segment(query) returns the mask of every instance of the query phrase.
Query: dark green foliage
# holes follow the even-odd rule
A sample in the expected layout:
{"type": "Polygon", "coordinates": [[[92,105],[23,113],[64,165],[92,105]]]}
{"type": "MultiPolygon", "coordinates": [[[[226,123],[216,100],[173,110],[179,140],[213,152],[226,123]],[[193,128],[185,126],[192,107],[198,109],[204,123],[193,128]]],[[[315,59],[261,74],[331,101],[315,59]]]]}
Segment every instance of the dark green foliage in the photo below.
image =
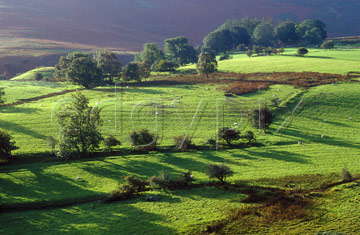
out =
{"type": "Polygon", "coordinates": [[[216,138],[211,137],[206,140],[206,144],[210,145],[212,149],[213,148],[216,148],[217,142],[216,138]]]}
{"type": "Polygon", "coordinates": [[[188,44],[188,39],[184,37],[180,36],[181,37],[178,37],[167,39],[165,41],[164,51],[166,59],[180,65],[183,65],[191,63],[195,63],[196,61],[197,54],[195,50],[192,46],[188,44]]]}
{"type": "Polygon", "coordinates": [[[57,142],[52,136],[48,136],[46,139],[48,144],[47,145],[50,149],[51,147],[51,154],[55,153],[54,152],[55,147],[57,143],[57,142]]]}
{"type": "Polygon", "coordinates": [[[221,30],[217,30],[213,32],[212,32],[203,39],[203,47],[214,51],[215,53],[216,54],[224,52],[231,50],[234,46],[234,44],[232,41],[232,35],[230,30],[228,29],[223,29],[221,30]]]}
{"type": "Polygon", "coordinates": [[[3,104],[5,101],[5,97],[4,99],[5,93],[4,88],[0,88],[0,104],[3,104]]]}
{"type": "Polygon", "coordinates": [[[262,129],[262,130],[266,131],[266,130],[272,123],[273,115],[271,111],[265,106],[266,107],[261,107],[260,109],[254,110],[252,114],[252,118],[251,122],[253,123],[253,127],[256,128],[262,129]]]}
{"type": "Polygon", "coordinates": [[[247,56],[250,57],[252,56],[253,52],[251,49],[248,49],[246,52],[247,56]]]}
{"type": "Polygon", "coordinates": [[[151,66],[152,65],[156,62],[164,59],[165,57],[164,52],[160,49],[156,43],[146,43],[143,45],[143,49],[138,57],[137,61],[144,61],[151,66]]]}
{"type": "Polygon", "coordinates": [[[275,33],[275,38],[281,42],[282,44],[289,45],[296,43],[298,40],[298,35],[296,31],[297,23],[293,21],[287,21],[280,23],[276,28],[275,26],[274,35],[275,33]]]}
{"type": "Polygon", "coordinates": [[[328,41],[326,41],[321,44],[321,48],[324,49],[333,49],[335,47],[334,42],[335,41],[330,40],[328,41]]]}
{"type": "Polygon", "coordinates": [[[245,134],[241,136],[241,138],[246,140],[247,141],[247,145],[248,144],[256,143],[256,138],[255,134],[251,131],[247,131],[244,133],[245,134]]]}
{"type": "Polygon", "coordinates": [[[68,65],[65,72],[67,80],[72,83],[74,84],[78,84],[83,86],[86,88],[92,88],[97,86],[101,84],[103,80],[102,77],[102,73],[100,69],[98,69],[96,63],[89,57],[91,56],[85,57],[87,56],[83,57],[80,57],[72,60],[68,65]]]}
{"type": "Polygon", "coordinates": [[[111,135],[107,137],[103,140],[103,141],[105,145],[106,146],[105,151],[112,152],[112,147],[115,147],[121,145],[121,142],[113,136],[111,135]]]}
{"type": "Polygon", "coordinates": [[[107,78],[107,83],[109,84],[113,84],[114,82],[114,78],[119,76],[120,71],[121,73],[122,67],[121,62],[118,60],[115,54],[106,50],[102,51],[97,51],[95,55],[93,57],[94,62],[95,62],[97,67],[102,73],[102,75],[103,79],[107,78]]]}
{"type": "Polygon", "coordinates": [[[241,43],[237,45],[236,48],[237,51],[247,51],[248,47],[244,44],[241,43]]]}
{"type": "Polygon", "coordinates": [[[241,19],[240,23],[240,27],[242,27],[246,29],[249,35],[253,35],[253,33],[255,29],[255,28],[262,22],[256,18],[252,19],[249,19],[248,17],[244,17],[246,18],[241,19]]]}
{"type": "Polygon", "coordinates": [[[149,183],[152,189],[156,190],[159,189],[172,189],[183,188],[187,186],[190,183],[195,180],[192,175],[192,171],[187,171],[189,172],[184,172],[179,176],[181,177],[174,178],[170,178],[168,174],[164,172],[160,172],[158,176],[153,176],[149,179],[149,183]]]}
{"type": "Polygon", "coordinates": [[[254,44],[262,46],[272,46],[274,43],[274,27],[272,23],[270,22],[263,22],[258,25],[257,26],[254,31],[252,36],[252,40],[254,44]]]}
{"type": "Polygon", "coordinates": [[[149,183],[136,177],[132,175],[128,176],[125,176],[124,179],[127,185],[128,185],[132,188],[133,188],[135,192],[140,192],[145,191],[147,185],[148,187],[149,183]]]}
{"type": "Polygon", "coordinates": [[[0,160],[6,160],[12,157],[11,151],[18,149],[18,147],[14,145],[17,143],[11,139],[13,138],[6,132],[1,130],[0,131],[0,160]]]}
{"type": "Polygon", "coordinates": [[[235,141],[240,139],[240,132],[238,130],[232,129],[228,127],[223,127],[225,128],[220,128],[218,132],[218,136],[219,140],[225,140],[228,145],[232,145],[231,141],[235,141]]]}
{"type": "Polygon", "coordinates": [[[214,178],[218,179],[221,183],[224,183],[225,182],[227,177],[230,177],[234,175],[234,173],[230,168],[230,167],[223,164],[217,165],[219,164],[210,164],[208,167],[206,174],[210,179],[214,178]]]}
{"type": "Polygon", "coordinates": [[[324,23],[319,20],[305,20],[300,24],[298,25],[297,29],[297,33],[302,45],[316,45],[318,46],[322,44],[323,40],[327,38],[326,26],[324,23]]]}
{"type": "Polygon", "coordinates": [[[346,166],[344,166],[341,173],[341,178],[343,182],[350,182],[352,180],[352,176],[350,172],[349,171],[346,166]]]}
{"type": "Polygon", "coordinates": [[[125,82],[133,80],[141,83],[140,72],[139,64],[133,62],[128,64],[124,67],[122,74],[123,74],[123,79],[125,82]]]}
{"type": "Polygon", "coordinates": [[[39,81],[43,79],[44,77],[42,73],[36,72],[34,76],[34,80],[39,81]]]}
{"type": "Polygon", "coordinates": [[[297,55],[302,57],[307,54],[308,54],[308,50],[306,48],[302,47],[300,48],[298,48],[297,53],[297,55]]]}
{"type": "Polygon", "coordinates": [[[111,192],[109,198],[105,201],[108,202],[119,201],[132,198],[138,195],[142,192],[146,191],[146,186],[150,185],[149,184],[149,183],[138,178],[132,175],[128,176],[125,176],[124,179],[126,183],[122,185],[120,183],[117,188],[117,189],[111,192]]]}
{"type": "Polygon", "coordinates": [[[169,61],[163,60],[157,61],[159,62],[154,63],[151,70],[155,71],[164,72],[171,72],[175,71],[178,66],[176,63],[169,61]]]}
{"type": "Polygon", "coordinates": [[[208,79],[208,74],[215,72],[217,69],[217,61],[212,57],[210,53],[206,52],[200,53],[198,61],[196,65],[196,69],[199,74],[205,74],[208,79]]]}
{"type": "Polygon", "coordinates": [[[156,141],[156,137],[152,134],[147,129],[143,129],[138,132],[134,131],[129,135],[129,139],[131,143],[133,146],[144,145],[149,145],[156,141]]]}
{"type": "Polygon", "coordinates": [[[100,125],[101,127],[100,110],[96,107],[92,107],[88,106],[89,100],[81,92],[77,92],[73,97],[72,103],[61,110],[57,116],[59,126],[60,126],[58,143],[59,149],[57,156],[65,160],[78,157],[86,157],[88,153],[99,147],[100,143],[103,139],[99,130],[100,125]]]}
{"type": "Polygon", "coordinates": [[[140,80],[143,80],[143,78],[146,82],[146,78],[148,78],[151,74],[150,63],[149,65],[146,61],[142,61],[138,63],[139,70],[139,74],[140,80]]]}
{"type": "Polygon", "coordinates": [[[187,136],[189,135],[183,134],[185,135],[182,135],[174,137],[174,139],[175,147],[183,151],[186,151],[190,146],[191,148],[191,139],[187,136]]]}
{"type": "Polygon", "coordinates": [[[233,58],[231,55],[226,53],[227,54],[225,54],[221,56],[220,55],[219,61],[221,61],[231,59],[233,58]]]}

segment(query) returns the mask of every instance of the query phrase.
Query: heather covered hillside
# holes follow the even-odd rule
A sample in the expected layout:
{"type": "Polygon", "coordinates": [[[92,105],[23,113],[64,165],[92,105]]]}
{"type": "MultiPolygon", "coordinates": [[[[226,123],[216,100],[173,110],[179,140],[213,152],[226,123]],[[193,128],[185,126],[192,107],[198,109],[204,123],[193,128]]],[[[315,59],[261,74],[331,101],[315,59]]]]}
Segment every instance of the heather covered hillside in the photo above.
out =
{"type": "Polygon", "coordinates": [[[166,38],[181,35],[190,38],[195,45],[201,43],[203,37],[226,20],[230,18],[255,17],[272,17],[274,21],[287,19],[302,20],[306,18],[316,18],[325,22],[328,26],[329,36],[359,35],[360,30],[355,23],[360,21],[360,16],[355,12],[360,8],[360,3],[355,0],[342,1],[338,0],[326,1],[322,0],[310,1],[288,0],[236,0],[216,1],[200,0],[196,1],[188,0],[177,1],[173,0],[123,0],[119,1],[113,0],[102,1],[98,0],[75,0],[71,1],[57,0],[50,1],[42,0],[2,0],[0,11],[0,30],[7,35],[18,37],[44,39],[108,47],[114,47],[129,50],[139,50],[144,42],[154,41],[161,42],[166,38]]]}

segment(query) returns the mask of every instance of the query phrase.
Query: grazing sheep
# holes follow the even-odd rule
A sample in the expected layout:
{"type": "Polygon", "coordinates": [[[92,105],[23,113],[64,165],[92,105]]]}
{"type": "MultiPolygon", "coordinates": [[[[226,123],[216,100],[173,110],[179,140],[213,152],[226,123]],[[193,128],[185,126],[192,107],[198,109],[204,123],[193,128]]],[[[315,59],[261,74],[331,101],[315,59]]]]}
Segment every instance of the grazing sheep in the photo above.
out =
{"type": "Polygon", "coordinates": [[[352,117],[350,117],[349,120],[352,120],[352,117]]]}

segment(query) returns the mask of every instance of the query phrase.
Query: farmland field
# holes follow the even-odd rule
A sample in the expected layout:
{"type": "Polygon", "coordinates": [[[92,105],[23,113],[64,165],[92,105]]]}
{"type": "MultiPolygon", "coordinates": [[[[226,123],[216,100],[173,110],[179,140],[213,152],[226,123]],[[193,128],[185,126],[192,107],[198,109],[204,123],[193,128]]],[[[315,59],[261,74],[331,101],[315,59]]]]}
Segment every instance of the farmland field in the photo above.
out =
{"type": "MultiPolygon", "coordinates": [[[[115,135],[123,144],[110,154],[102,153],[93,158],[63,162],[50,155],[46,139],[48,135],[57,138],[59,129],[56,120],[58,111],[71,102],[73,92],[7,107],[0,107],[0,129],[8,131],[14,138],[19,149],[14,152],[20,161],[0,166],[0,207],[13,208],[14,212],[0,213],[0,232],[5,234],[32,233],[110,234],[169,234],[206,232],[209,224],[225,220],[235,210],[240,210],[257,204],[243,202],[247,195],[236,190],[210,186],[185,190],[146,191],[137,198],[110,204],[98,202],[118,185],[126,175],[134,175],[145,180],[164,171],[173,177],[190,170],[199,184],[209,182],[206,172],[208,165],[214,163],[226,163],[234,172],[234,176],[228,179],[230,183],[243,183],[251,187],[275,187],[293,192],[287,185],[294,184],[295,189],[313,189],[312,185],[318,186],[342,180],[339,175],[344,165],[355,176],[360,174],[360,94],[360,83],[355,80],[351,82],[337,82],[303,89],[284,84],[271,84],[268,89],[237,96],[224,96],[227,83],[186,82],[175,84],[167,83],[163,77],[157,86],[151,83],[118,85],[81,91],[90,99],[90,105],[100,107],[103,124],[100,130],[104,136],[115,135]],[[216,151],[204,143],[208,138],[215,137],[218,129],[224,127],[236,128],[241,131],[250,130],[256,134],[258,144],[253,146],[236,145],[216,151]],[[157,135],[159,151],[145,154],[134,153],[128,139],[129,132],[146,128],[157,135]],[[274,119],[266,133],[254,128],[250,120],[252,113],[265,103],[273,111],[274,119]],[[197,148],[184,152],[174,149],[173,137],[188,133],[197,148]],[[156,195],[160,202],[145,202],[146,195],[156,195]],[[43,210],[33,210],[40,205],[49,207],[43,210]]],[[[337,186],[320,192],[321,196],[313,197],[313,202],[306,209],[312,217],[275,222],[269,226],[259,218],[259,226],[255,226],[257,219],[249,215],[245,219],[250,222],[244,227],[240,220],[230,220],[222,226],[220,232],[225,234],[242,233],[314,234],[318,231],[337,231],[352,234],[359,232],[359,219],[355,208],[359,208],[359,181],[337,186]]],[[[247,58],[242,54],[235,54],[233,60],[219,62],[219,71],[252,73],[256,72],[309,71],[343,74],[360,70],[360,50],[339,50],[329,51],[314,49],[304,58],[291,56],[295,51],[289,49],[286,56],[274,56],[247,58]]],[[[6,104],[51,93],[80,88],[65,83],[0,81],[0,87],[5,87],[6,104]]],[[[192,70],[194,66],[180,67],[181,71],[192,70]]]]}

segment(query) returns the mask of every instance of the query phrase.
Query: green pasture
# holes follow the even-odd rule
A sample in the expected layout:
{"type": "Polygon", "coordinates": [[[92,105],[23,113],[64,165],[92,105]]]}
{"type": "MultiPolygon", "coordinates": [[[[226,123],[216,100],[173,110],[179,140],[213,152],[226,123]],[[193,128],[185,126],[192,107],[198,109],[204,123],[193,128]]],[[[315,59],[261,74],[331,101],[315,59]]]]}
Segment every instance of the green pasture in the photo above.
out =
{"type": "Polygon", "coordinates": [[[42,74],[44,79],[50,78],[54,78],[54,67],[41,67],[29,71],[15,77],[10,80],[14,81],[29,80],[34,80],[36,72],[42,74]]]}
{"type": "MultiPolygon", "coordinates": [[[[46,95],[50,93],[59,92],[66,90],[76,89],[81,87],[74,85],[70,85],[66,83],[60,83],[40,81],[23,81],[19,82],[11,81],[0,81],[0,87],[4,88],[5,94],[5,103],[11,103],[22,100],[27,99],[33,98],[39,96],[46,95]]],[[[4,110],[0,111],[3,115],[4,110]]]]}
{"type": "MultiPolygon", "coordinates": [[[[220,188],[204,188],[185,190],[150,191],[134,199],[112,204],[101,204],[97,200],[116,188],[126,175],[132,174],[142,179],[146,179],[163,171],[174,177],[182,172],[191,170],[197,182],[209,182],[205,169],[212,163],[227,163],[235,173],[230,182],[241,181],[250,184],[268,184],[262,179],[268,179],[277,186],[285,187],[275,182],[282,177],[294,177],[306,175],[339,175],[345,164],[352,174],[360,174],[360,150],[360,82],[318,86],[304,90],[285,85],[273,85],[268,89],[241,96],[225,97],[222,89],[227,85],[192,84],[153,86],[103,87],[82,91],[90,100],[90,105],[100,107],[103,124],[100,129],[104,136],[113,135],[123,142],[114,154],[105,154],[101,157],[63,162],[39,156],[49,152],[46,136],[58,137],[58,127],[55,115],[71,101],[71,93],[52,97],[11,107],[0,107],[0,129],[8,131],[13,137],[20,149],[13,152],[25,161],[0,166],[0,205],[22,207],[60,203],[75,203],[62,208],[5,213],[0,213],[0,233],[9,234],[57,234],[66,232],[72,234],[174,234],[205,231],[207,224],[226,218],[230,208],[234,209],[252,205],[239,202],[247,196],[220,188]],[[224,126],[255,131],[259,145],[250,147],[237,147],[214,151],[204,144],[207,138],[216,135],[217,129],[224,126]],[[134,153],[128,141],[129,132],[145,128],[158,135],[158,144],[162,151],[143,154],[134,153]],[[266,133],[251,126],[248,116],[264,102],[273,110],[275,116],[272,124],[266,133]],[[199,149],[182,152],[172,149],[173,137],[185,134],[190,136],[199,149]],[[159,202],[145,202],[145,195],[158,195],[159,202]],[[77,201],[95,199],[89,203],[75,205],[77,201]],[[280,99],[279,108],[273,105],[273,99],[280,99]]],[[[277,233],[282,234],[313,234],[321,229],[356,234],[360,222],[357,211],[360,205],[359,196],[359,182],[336,187],[317,198],[311,208],[315,215],[307,221],[285,221],[269,226],[252,228],[247,234],[277,233]]],[[[311,49],[309,55],[303,58],[293,56],[295,49],[288,49],[284,56],[276,56],[248,58],[243,54],[236,54],[232,60],[219,62],[219,71],[252,72],[295,71],[313,71],[345,74],[349,71],[360,71],[359,50],[331,50],[311,49]]],[[[5,88],[7,103],[60,91],[78,88],[63,83],[0,81],[0,86],[5,88]]],[[[236,224],[231,224],[222,231],[227,234],[236,233],[236,224]]],[[[181,68],[181,72],[195,68],[190,66],[181,68]]],[[[295,185],[300,188],[310,182],[302,182],[295,185]]]]}
{"type": "MultiPolygon", "coordinates": [[[[249,58],[245,53],[237,53],[233,54],[233,59],[221,61],[218,62],[218,71],[223,72],[251,73],[260,72],[301,72],[306,71],[326,73],[345,74],[351,71],[360,71],[360,49],[342,49],[326,50],[314,48],[309,49],[309,53],[303,57],[295,56],[297,50],[293,48],[286,48],[284,55],[262,56],[257,56],[249,58]]],[[[179,71],[195,71],[195,65],[188,65],[190,66],[181,67],[179,71]]]]}

